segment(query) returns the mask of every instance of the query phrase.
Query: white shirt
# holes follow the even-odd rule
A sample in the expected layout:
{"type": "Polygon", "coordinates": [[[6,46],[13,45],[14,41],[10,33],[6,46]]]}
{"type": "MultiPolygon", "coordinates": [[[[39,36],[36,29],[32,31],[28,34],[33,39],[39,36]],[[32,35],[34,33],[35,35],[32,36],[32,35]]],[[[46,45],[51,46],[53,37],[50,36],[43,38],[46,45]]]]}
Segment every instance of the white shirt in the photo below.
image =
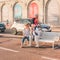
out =
{"type": "Polygon", "coordinates": [[[28,37],[30,34],[30,29],[24,29],[23,33],[25,37],[26,35],[28,37]]]}

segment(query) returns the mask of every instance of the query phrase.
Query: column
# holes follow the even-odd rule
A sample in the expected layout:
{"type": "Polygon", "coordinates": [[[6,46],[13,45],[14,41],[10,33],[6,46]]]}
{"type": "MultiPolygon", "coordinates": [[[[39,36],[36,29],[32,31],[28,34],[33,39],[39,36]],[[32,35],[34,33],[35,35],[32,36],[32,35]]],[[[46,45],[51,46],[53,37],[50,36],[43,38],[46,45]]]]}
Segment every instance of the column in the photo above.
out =
{"type": "Polygon", "coordinates": [[[1,6],[0,8],[0,22],[2,22],[2,16],[1,18],[2,13],[1,15],[2,11],[1,13],[1,6]]]}

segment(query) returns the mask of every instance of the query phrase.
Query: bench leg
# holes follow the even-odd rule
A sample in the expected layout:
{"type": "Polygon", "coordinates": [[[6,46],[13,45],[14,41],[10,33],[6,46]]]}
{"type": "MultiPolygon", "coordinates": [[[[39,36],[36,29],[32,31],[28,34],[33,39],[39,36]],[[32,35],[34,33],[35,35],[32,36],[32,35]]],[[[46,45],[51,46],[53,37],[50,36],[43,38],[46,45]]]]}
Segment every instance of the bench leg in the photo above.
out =
{"type": "Polygon", "coordinates": [[[54,43],[53,41],[52,47],[54,50],[54,43]]]}

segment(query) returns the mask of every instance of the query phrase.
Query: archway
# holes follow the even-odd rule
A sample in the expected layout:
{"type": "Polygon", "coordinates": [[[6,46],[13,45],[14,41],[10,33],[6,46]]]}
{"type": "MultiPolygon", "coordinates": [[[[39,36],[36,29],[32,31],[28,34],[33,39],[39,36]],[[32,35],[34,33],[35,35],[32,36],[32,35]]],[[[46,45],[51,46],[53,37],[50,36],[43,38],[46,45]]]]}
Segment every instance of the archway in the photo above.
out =
{"type": "Polygon", "coordinates": [[[38,15],[38,5],[34,2],[33,2],[29,4],[28,9],[28,17],[31,18],[35,17],[35,15],[38,15]]]}
{"type": "Polygon", "coordinates": [[[3,5],[2,8],[2,22],[6,24],[8,19],[9,22],[10,21],[9,18],[9,9],[8,5],[3,5]]]}
{"type": "Polygon", "coordinates": [[[59,6],[57,1],[55,0],[50,0],[48,5],[47,8],[47,23],[52,25],[57,26],[59,23],[59,6]]]}
{"type": "Polygon", "coordinates": [[[19,3],[16,3],[14,7],[14,19],[18,19],[22,18],[22,8],[19,3]]]}

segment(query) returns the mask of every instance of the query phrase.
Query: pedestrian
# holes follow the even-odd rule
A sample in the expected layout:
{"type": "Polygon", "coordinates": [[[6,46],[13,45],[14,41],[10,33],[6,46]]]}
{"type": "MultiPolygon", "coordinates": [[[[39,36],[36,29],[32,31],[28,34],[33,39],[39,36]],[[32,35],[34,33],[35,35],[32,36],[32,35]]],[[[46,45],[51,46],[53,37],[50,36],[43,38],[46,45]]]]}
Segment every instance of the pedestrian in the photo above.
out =
{"type": "Polygon", "coordinates": [[[32,41],[34,41],[34,34],[33,34],[35,26],[34,24],[31,24],[30,29],[30,34],[29,38],[30,38],[29,42],[29,46],[32,46],[32,41]]]}
{"type": "Polygon", "coordinates": [[[21,47],[23,47],[25,40],[27,39],[29,43],[30,30],[29,25],[30,24],[26,24],[24,28],[22,41],[21,43],[21,47]]]}
{"type": "Polygon", "coordinates": [[[31,24],[32,34],[33,37],[32,38],[33,42],[35,38],[34,39],[34,34],[36,25],[35,24],[31,24]]]}
{"type": "Polygon", "coordinates": [[[7,18],[6,25],[9,26],[9,20],[7,18]]]}
{"type": "Polygon", "coordinates": [[[42,30],[40,26],[38,24],[34,32],[35,37],[35,41],[36,45],[35,47],[39,47],[39,39],[43,38],[42,37],[42,30]]]}
{"type": "Polygon", "coordinates": [[[38,15],[35,15],[34,19],[33,17],[32,19],[32,23],[36,25],[38,24],[38,15]]]}

